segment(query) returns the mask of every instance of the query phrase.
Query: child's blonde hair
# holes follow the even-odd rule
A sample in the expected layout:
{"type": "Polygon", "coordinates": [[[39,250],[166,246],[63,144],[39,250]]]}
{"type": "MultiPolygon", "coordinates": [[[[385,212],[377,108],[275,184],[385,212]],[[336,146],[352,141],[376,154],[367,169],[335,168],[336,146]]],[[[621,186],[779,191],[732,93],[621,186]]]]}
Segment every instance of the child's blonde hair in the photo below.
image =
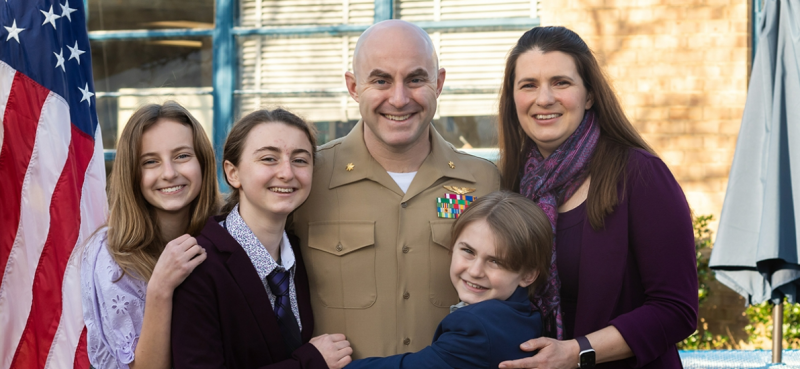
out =
{"type": "Polygon", "coordinates": [[[507,191],[496,191],[480,198],[473,202],[456,221],[453,226],[450,247],[451,252],[456,241],[465,227],[475,221],[485,220],[494,233],[495,244],[497,245],[496,256],[501,262],[503,267],[514,272],[525,273],[538,272],[538,277],[528,288],[529,297],[533,295],[537,287],[547,279],[552,251],[553,234],[550,222],[546,215],[534,202],[519,194],[507,191]]]}

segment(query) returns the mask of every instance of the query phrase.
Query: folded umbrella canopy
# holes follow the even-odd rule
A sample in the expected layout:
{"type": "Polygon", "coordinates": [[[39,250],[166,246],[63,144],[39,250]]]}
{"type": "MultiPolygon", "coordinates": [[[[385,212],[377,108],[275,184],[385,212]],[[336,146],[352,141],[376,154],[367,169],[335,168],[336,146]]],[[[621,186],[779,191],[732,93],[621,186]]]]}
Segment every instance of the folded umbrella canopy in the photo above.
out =
{"type": "Polygon", "coordinates": [[[716,270],[716,279],[744,296],[749,304],[757,304],[767,300],[779,303],[785,297],[795,303],[800,282],[800,247],[797,236],[800,223],[800,2],[793,0],[768,0],[766,4],[765,15],[759,25],[760,29],[747,98],[716,239],[710,260],[710,267],[716,270]]]}

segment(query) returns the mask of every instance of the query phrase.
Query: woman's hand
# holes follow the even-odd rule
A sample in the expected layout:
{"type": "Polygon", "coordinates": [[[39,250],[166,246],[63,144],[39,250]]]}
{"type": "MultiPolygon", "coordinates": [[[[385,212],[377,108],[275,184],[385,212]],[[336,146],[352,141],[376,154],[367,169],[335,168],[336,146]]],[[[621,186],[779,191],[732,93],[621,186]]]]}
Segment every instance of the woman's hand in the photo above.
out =
{"type": "Polygon", "coordinates": [[[343,334],[325,334],[312,338],[309,342],[317,348],[324,358],[329,368],[334,369],[341,369],[352,361],[350,356],[352,353],[352,349],[349,342],[343,334]]]}
{"type": "Polygon", "coordinates": [[[205,249],[197,244],[196,239],[187,234],[185,234],[167,243],[154,268],[148,287],[148,295],[152,288],[162,289],[163,292],[171,295],[172,291],[185,280],[195,267],[205,260],[207,256],[205,249]]]}
{"type": "Polygon", "coordinates": [[[578,367],[579,346],[576,340],[559,341],[554,339],[542,337],[527,341],[519,346],[523,351],[530,352],[537,350],[540,351],[533,356],[528,358],[511,361],[507,361],[500,363],[499,368],[525,368],[548,369],[573,369],[578,367]]]}
{"type": "Polygon", "coordinates": [[[135,349],[135,360],[129,364],[131,369],[140,368],[170,368],[170,335],[172,312],[172,298],[175,288],[182,283],[195,267],[206,259],[205,249],[198,245],[196,239],[186,233],[168,243],[158,259],[147,287],[147,293],[143,323],[138,343],[135,349]]]}

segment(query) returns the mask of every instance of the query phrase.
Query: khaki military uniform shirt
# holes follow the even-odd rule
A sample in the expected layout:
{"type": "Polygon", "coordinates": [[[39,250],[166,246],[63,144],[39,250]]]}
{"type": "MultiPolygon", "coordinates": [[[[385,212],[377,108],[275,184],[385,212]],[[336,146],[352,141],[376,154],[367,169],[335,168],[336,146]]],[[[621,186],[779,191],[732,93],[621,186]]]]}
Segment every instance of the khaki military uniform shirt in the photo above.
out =
{"type": "Polygon", "coordinates": [[[449,276],[450,255],[448,249],[452,224],[456,220],[437,218],[437,199],[448,193],[444,185],[473,188],[471,195],[479,197],[499,189],[500,181],[499,171],[492,162],[457,151],[431,127],[431,151],[419,169],[405,194],[382,166],[369,154],[363,139],[363,122],[359,122],[346,137],[331,142],[321,147],[316,158],[312,190],[308,199],[293,215],[293,228],[301,240],[301,249],[309,277],[316,335],[324,333],[344,333],[353,346],[353,359],[418,351],[430,344],[436,327],[449,311],[449,307],[459,301],[449,276]]]}

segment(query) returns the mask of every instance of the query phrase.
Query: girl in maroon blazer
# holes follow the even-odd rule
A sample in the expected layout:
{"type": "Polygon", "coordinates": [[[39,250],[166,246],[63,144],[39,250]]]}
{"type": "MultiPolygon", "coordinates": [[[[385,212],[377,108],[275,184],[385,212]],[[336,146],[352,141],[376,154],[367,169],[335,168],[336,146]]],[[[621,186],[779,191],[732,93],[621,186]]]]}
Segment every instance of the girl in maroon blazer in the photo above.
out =
{"type": "Polygon", "coordinates": [[[504,188],[517,191],[536,202],[548,216],[556,236],[548,281],[532,300],[543,312],[547,338],[532,339],[521,346],[526,351],[539,350],[535,356],[501,364],[501,368],[587,368],[596,366],[606,368],[681,368],[676,343],[695,332],[698,306],[696,264],[691,217],[684,194],[669,170],[631,125],[590,49],[578,35],[563,27],[535,27],[523,35],[508,56],[499,107],[500,166],[504,188]]]}
{"type": "Polygon", "coordinates": [[[174,368],[340,368],[350,362],[351,346],[342,334],[324,335],[312,338],[313,326],[308,281],[296,238],[284,231],[287,215],[306,200],[310,191],[316,142],[313,129],[304,121],[287,110],[257,111],[242,118],[229,133],[223,155],[226,180],[232,190],[221,216],[210,218],[196,241],[207,250],[207,259],[174,293],[172,350],[174,368]]]}

